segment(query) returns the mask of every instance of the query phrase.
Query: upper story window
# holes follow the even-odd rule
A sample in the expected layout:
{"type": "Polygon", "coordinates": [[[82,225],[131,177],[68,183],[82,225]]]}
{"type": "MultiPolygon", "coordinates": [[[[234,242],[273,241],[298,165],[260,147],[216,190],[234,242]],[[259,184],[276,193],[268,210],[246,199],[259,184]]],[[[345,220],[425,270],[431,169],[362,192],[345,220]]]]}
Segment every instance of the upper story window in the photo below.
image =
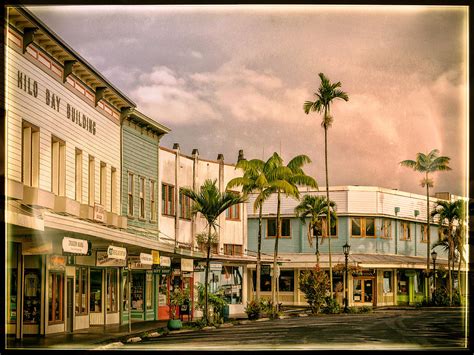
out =
{"type": "Polygon", "coordinates": [[[51,141],[52,155],[51,154],[52,159],[51,163],[52,170],[51,172],[52,192],[57,195],[64,196],[65,194],[65,183],[66,165],[65,167],[66,159],[66,149],[65,142],[53,136],[51,141]]]}
{"type": "MultiPolygon", "coordinates": [[[[226,212],[226,219],[229,220],[240,220],[240,204],[235,204],[227,209],[226,212]]],[[[235,191],[227,191],[230,193],[238,195],[239,193],[235,191]]]]}
{"type": "Polygon", "coordinates": [[[139,217],[142,219],[146,218],[145,217],[145,179],[144,177],[140,177],[139,182],[139,217]]]}
{"type": "MultiPolygon", "coordinates": [[[[277,219],[275,218],[269,218],[271,219],[267,219],[267,238],[275,238],[277,235],[277,219]]],[[[290,218],[281,218],[281,238],[291,238],[290,218]]]]}
{"type": "Polygon", "coordinates": [[[389,219],[384,219],[382,223],[382,227],[381,229],[382,231],[381,238],[386,239],[391,239],[391,225],[392,221],[389,219]]]}
{"type": "Polygon", "coordinates": [[[75,198],[80,204],[82,201],[82,167],[83,155],[81,150],[77,149],[76,148],[75,155],[75,198]]]}
{"type": "Polygon", "coordinates": [[[150,181],[150,220],[152,221],[156,221],[157,218],[156,213],[156,189],[156,185],[155,181],[151,180],[150,181]]]}
{"type": "MultiPolygon", "coordinates": [[[[211,253],[214,254],[218,254],[218,247],[219,247],[218,243],[215,243],[211,244],[211,253]]],[[[200,251],[206,253],[207,253],[207,243],[199,243],[198,246],[200,251]]]]}
{"type": "Polygon", "coordinates": [[[426,224],[422,224],[421,227],[421,233],[422,237],[421,238],[421,242],[427,243],[428,239],[427,235],[427,231],[428,229],[426,224]]]}
{"type": "MultiPolygon", "coordinates": [[[[337,220],[334,222],[331,218],[331,224],[335,224],[330,227],[331,238],[336,238],[337,236],[338,220],[337,220]]],[[[322,221],[321,225],[322,231],[322,237],[327,237],[327,225],[326,218],[323,218],[322,221]]]]}
{"type": "Polygon", "coordinates": [[[134,200],[133,202],[134,192],[134,177],[133,173],[129,172],[128,175],[128,207],[127,212],[129,216],[133,216],[134,214],[134,210],[133,206],[134,200]]]}
{"type": "Polygon", "coordinates": [[[359,217],[352,217],[351,220],[351,233],[352,237],[375,237],[375,219],[373,218],[359,217]]]}
{"type": "Polygon", "coordinates": [[[175,189],[173,185],[166,184],[162,184],[162,214],[165,215],[174,215],[174,199],[175,189]]]}
{"type": "Polygon", "coordinates": [[[179,205],[180,217],[184,219],[191,219],[191,199],[183,194],[181,189],[180,188],[179,199],[179,205]]]}
{"type": "Polygon", "coordinates": [[[24,185],[35,187],[38,187],[39,179],[39,150],[40,146],[39,141],[40,137],[39,128],[36,127],[25,121],[23,121],[22,124],[22,181],[24,185]]]}
{"type": "Polygon", "coordinates": [[[401,222],[401,229],[400,240],[411,240],[411,223],[407,222],[401,222]]]}
{"type": "Polygon", "coordinates": [[[224,244],[224,254],[227,255],[236,255],[241,256],[242,254],[242,249],[243,251],[242,245],[232,244],[224,244]]]}

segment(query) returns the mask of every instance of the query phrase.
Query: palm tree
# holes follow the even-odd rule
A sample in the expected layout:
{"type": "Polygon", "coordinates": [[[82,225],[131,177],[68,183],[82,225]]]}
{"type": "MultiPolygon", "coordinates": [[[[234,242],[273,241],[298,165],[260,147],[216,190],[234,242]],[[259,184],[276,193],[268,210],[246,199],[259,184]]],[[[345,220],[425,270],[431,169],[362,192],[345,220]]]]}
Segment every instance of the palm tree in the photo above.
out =
{"type": "Polygon", "coordinates": [[[245,202],[245,198],[239,194],[237,196],[235,193],[225,192],[221,193],[216,185],[217,181],[213,180],[207,179],[201,187],[199,192],[196,192],[188,188],[183,188],[182,193],[193,201],[192,214],[201,213],[204,218],[206,219],[208,228],[208,236],[205,242],[207,251],[206,260],[205,283],[205,312],[204,316],[205,324],[208,324],[208,295],[210,255],[211,245],[214,239],[212,231],[217,232],[217,219],[224,211],[234,205],[245,202]]]}
{"type": "MultiPolygon", "coordinates": [[[[328,204],[325,196],[321,196],[305,195],[299,204],[295,208],[296,217],[299,217],[303,224],[306,224],[306,220],[309,216],[308,233],[307,235],[310,246],[312,246],[312,242],[313,234],[316,238],[316,247],[315,251],[318,269],[319,267],[319,242],[318,237],[323,235],[323,220],[327,215],[328,204]]],[[[330,201],[329,205],[331,217],[331,221],[336,221],[337,217],[335,212],[336,206],[335,201],[330,201]]]]}
{"type": "Polygon", "coordinates": [[[245,198],[251,193],[255,192],[257,195],[253,207],[254,212],[259,209],[258,242],[257,249],[256,280],[256,300],[258,301],[260,297],[261,262],[261,249],[263,203],[274,191],[265,174],[267,169],[267,164],[263,161],[259,159],[245,160],[247,159],[240,159],[236,165],[236,169],[241,169],[244,173],[242,177],[235,178],[229,181],[227,185],[227,190],[236,186],[242,186],[242,191],[245,198]]]}
{"type": "Polygon", "coordinates": [[[318,188],[317,182],[311,177],[305,174],[302,168],[303,165],[311,162],[310,158],[305,155],[299,155],[291,159],[288,164],[284,167],[282,158],[275,152],[267,162],[267,177],[277,193],[277,231],[275,241],[273,266],[272,303],[275,311],[279,310],[276,298],[278,277],[277,271],[278,243],[281,236],[281,193],[283,193],[288,197],[299,199],[299,191],[297,185],[318,188]]]}
{"type": "Polygon", "coordinates": [[[463,220],[463,200],[458,200],[453,202],[438,200],[434,210],[430,213],[432,218],[438,217],[441,238],[433,245],[432,249],[439,245],[443,245],[448,252],[448,277],[449,289],[450,305],[452,305],[452,270],[454,270],[455,257],[455,253],[458,248],[457,244],[460,242],[458,236],[461,233],[456,233],[456,226],[462,224],[463,220]]]}
{"type": "MultiPolygon", "coordinates": [[[[438,156],[440,150],[434,149],[426,155],[422,153],[418,153],[415,160],[405,160],[400,162],[401,166],[409,167],[418,172],[424,173],[424,177],[421,181],[421,186],[426,187],[427,209],[427,245],[431,246],[430,235],[430,216],[429,193],[429,188],[434,186],[434,181],[428,177],[430,173],[438,171],[446,171],[451,169],[448,165],[451,158],[444,156],[438,156]]],[[[427,270],[429,273],[430,267],[430,248],[427,246],[427,270]]]]}
{"type": "MultiPolygon", "coordinates": [[[[327,148],[327,133],[333,122],[333,118],[330,113],[331,105],[334,99],[341,99],[345,101],[349,100],[347,93],[339,89],[341,86],[341,82],[331,83],[327,77],[323,73],[319,73],[319,75],[321,82],[317,92],[314,93],[316,100],[314,101],[305,101],[303,108],[305,113],[307,114],[311,111],[315,111],[323,114],[321,125],[324,129],[325,145],[325,166],[326,188],[326,195],[327,201],[330,201],[329,192],[327,148]]],[[[331,238],[329,238],[328,250],[329,256],[330,280],[330,297],[333,298],[333,278],[332,271],[331,248],[331,238]]],[[[330,236],[330,213],[328,209],[327,214],[327,235],[330,236]]]]}

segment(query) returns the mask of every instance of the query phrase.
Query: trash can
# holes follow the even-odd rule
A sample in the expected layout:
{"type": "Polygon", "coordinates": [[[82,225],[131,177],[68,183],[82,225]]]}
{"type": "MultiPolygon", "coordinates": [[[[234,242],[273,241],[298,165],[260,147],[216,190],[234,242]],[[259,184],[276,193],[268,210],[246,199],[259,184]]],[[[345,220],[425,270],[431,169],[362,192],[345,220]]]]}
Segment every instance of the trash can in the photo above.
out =
{"type": "Polygon", "coordinates": [[[229,319],[229,306],[227,303],[224,307],[223,312],[223,317],[224,321],[228,321],[229,319]]]}

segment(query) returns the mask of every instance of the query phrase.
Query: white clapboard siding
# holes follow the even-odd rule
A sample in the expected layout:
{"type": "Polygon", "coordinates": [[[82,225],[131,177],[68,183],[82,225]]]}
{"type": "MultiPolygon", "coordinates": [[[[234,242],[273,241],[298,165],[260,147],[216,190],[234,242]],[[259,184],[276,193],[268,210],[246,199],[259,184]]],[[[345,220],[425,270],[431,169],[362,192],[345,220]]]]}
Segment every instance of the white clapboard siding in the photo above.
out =
{"type": "Polygon", "coordinates": [[[352,213],[356,213],[371,214],[376,213],[377,209],[377,204],[376,191],[356,191],[348,190],[348,210],[352,213]]]}
{"type": "Polygon", "coordinates": [[[51,191],[51,135],[56,136],[66,142],[66,197],[75,198],[75,147],[82,149],[85,165],[83,162],[83,201],[87,201],[87,183],[88,165],[86,159],[89,153],[96,158],[96,176],[95,197],[97,202],[100,197],[99,188],[100,161],[106,162],[108,166],[107,193],[107,206],[110,211],[110,166],[114,166],[120,175],[120,127],[80,97],[76,95],[74,89],[70,90],[56,78],[47,73],[25,58],[19,53],[7,47],[7,99],[9,112],[8,119],[8,159],[9,175],[21,181],[21,121],[26,120],[40,128],[40,188],[51,191]],[[67,103],[96,122],[96,134],[94,135],[71,120],[67,118],[67,103]],[[38,94],[36,98],[17,86],[17,80],[18,70],[30,78],[30,83],[34,80],[38,82],[38,94]],[[59,112],[46,104],[46,88],[60,98],[59,112]]]}

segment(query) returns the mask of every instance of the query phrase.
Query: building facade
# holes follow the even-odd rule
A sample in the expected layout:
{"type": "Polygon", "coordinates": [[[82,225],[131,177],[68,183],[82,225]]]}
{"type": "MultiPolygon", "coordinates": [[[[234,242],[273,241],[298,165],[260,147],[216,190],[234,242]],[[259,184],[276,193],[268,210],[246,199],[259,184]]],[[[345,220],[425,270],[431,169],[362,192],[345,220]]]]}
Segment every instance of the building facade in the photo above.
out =
{"type": "MultiPolygon", "coordinates": [[[[349,306],[367,305],[378,306],[408,304],[413,305],[426,299],[432,285],[426,285],[423,272],[426,268],[427,252],[426,213],[426,196],[377,187],[351,186],[342,187],[330,187],[330,199],[335,202],[338,216],[336,224],[331,231],[331,254],[333,273],[333,290],[338,301],[342,304],[344,296],[344,281],[345,259],[342,246],[346,244],[350,244],[348,288],[349,306]]],[[[300,272],[315,267],[316,263],[314,236],[311,247],[308,238],[308,223],[304,224],[296,216],[294,209],[299,201],[283,197],[281,206],[282,222],[282,234],[279,244],[280,274],[278,287],[279,293],[279,302],[285,305],[305,305],[306,301],[298,286],[300,272]]],[[[272,196],[264,203],[263,212],[262,252],[268,256],[273,255],[276,232],[276,196],[272,196]]],[[[257,250],[258,214],[249,213],[248,228],[249,250],[257,250]]],[[[263,267],[260,288],[263,297],[271,298],[271,274],[273,266],[268,263],[268,267],[263,267]]],[[[329,270],[328,240],[326,231],[319,239],[320,267],[325,270],[329,270]]],[[[255,266],[250,266],[248,290],[249,298],[253,295],[256,287],[255,280],[255,266]]],[[[447,253],[438,246],[437,266],[447,267],[447,253]]],[[[439,238],[437,225],[431,224],[430,237],[432,244],[439,238]]],[[[308,191],[301,194],[325,196],[324,187],[319,191],[308,191]]],[[[433,198],[429,200],[433,207],[438,199],[433,198]]],[[[247,202],[252,206],[255,195],[247,202]]],[[[448,195],[449,199],[457,199],[448,195]]]]}

